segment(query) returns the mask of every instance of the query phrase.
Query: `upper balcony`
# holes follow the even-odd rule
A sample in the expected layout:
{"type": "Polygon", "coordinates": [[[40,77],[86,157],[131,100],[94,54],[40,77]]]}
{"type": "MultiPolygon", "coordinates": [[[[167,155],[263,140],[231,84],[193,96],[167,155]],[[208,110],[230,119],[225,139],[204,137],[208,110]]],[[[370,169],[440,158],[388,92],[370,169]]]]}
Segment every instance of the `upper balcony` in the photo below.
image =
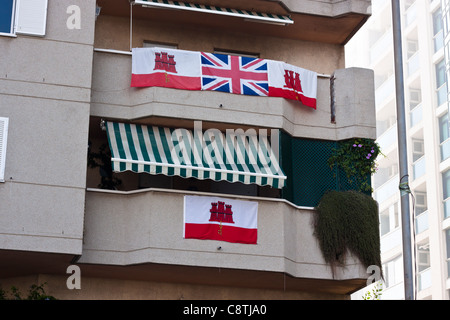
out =
{"type": "MultiPolygon", "coordinates": [[[[370,16],[371,0],[319,1],[315,0],[299,1],[286,0],[282,1],[273,1],[251,0],[247,1],[227,0],[208,0],[184,1],[191,3],[190,7],[207,6],[207,10],[188,11],[182,10],[183,2],[178,1],[176,5],[171,6],[170,10],[160,6],[154,6],[154,1],[143,0],[137,1],[130,9],[130,2],[121,0],[98,0],[97,4],[101,9],[99,20],[101,24],[101,16],[128,17],[132,16],[134,21],[141,20],[149,21],[163,28],[181,24],[188,28],[197,27],[204,29],[226,29],[227,33],[264,35],[266,37],[271,37],[337,44],[345,44],[370,16]],[[287,26],[281,26],[275,24],[253,23],[252,19],[240,18],[218,14],[208,14],[209,8],[217,7],[235,10],[246,11],[276,15],[288,16],[295,22],[287,26]]],[[[129,30],[123,30],[120,34],[116,32],[114,42],[129,30]]]]}

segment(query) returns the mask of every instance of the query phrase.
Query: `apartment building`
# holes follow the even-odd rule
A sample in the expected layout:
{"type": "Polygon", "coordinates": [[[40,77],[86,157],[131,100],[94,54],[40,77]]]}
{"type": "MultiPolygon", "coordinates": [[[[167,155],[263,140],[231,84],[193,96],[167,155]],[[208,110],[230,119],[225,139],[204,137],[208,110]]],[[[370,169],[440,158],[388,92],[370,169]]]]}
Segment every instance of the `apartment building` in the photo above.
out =
{"type": "MultiPolygon", "coordinates": [[[[1,2],[0,71],[0,283],[3,289],[46,283],[47,293],[61,299],[348,299],[351,293],[365,286],[368,276],[367,269],[351,254],[344,265],[333,272],[322,256],[312,224],[318,202],[326,191],[349,189],[339,172],[331,170],[327,163],[333,148],[343,141],[354,138],[376,139],[374,73],[364,68],[345,68],[344,46],[370,16],[370,0],[323,1],[199,1],[195,4],[169,1],[82,0],[10,0],[1,2]],[[288,64],[314,73],[313,86],[302,78],[303,91],[310,84],[315,91],[313,105],[296,92],[298,100],[210,90],[201,90],[167,87],[176,82],[173,71],[183,68],[179,55],[215,58],[234,57],[254,65],[266,61],[288,64]],[[248,159],[231,167],[195,166],[184,153],[187,147],[205,152],[212,158],[218,158],[216,151],[185,144],[170,156],[180,156],[178,163],[169,162],[164,150],[176,134],[191,136],[212,132],[219,137],[230,131],[256,132],[253,137],[273,158],[258,158],[279,167],[266,171],[260,161],[251,169],[246,149],[231,148],[226,151],[248,159]],[[255,215],[253,231],[247,233],[250,243],[223,241],[218,236],[237,219],[239,205],[255,215]],[[186,221],[189,209],[196,216],[205,210],[210,221],[219,221],[213,239],[190,239],[186,221]],[[132,86],[133,81],[142,81],[135,71],[140,68],[135,53],[157,52],[145,62],[163,71],[160,86],[132,86]]],[[[267,85],[255,83],[254,88],[267,89],[267,85]]],[[[190,68],[201,61],[193,58],[190,68]]],[[[187,141],[180,139],[175,147],[187,141]]]]}
{"type": "MultiPolygon", "coordinates": [[[[404,83],[407,135],[409,186],[411,190],[411,222],[413,231],[412,238],[414,250],[415,294],[416,299],[448,299],[450,284],[449,279],[449,229],[448,188],[450,168],[449,155],[449,145],[446,61],[444,52],[443,7],[440,0],[426,1],[402,0],[401,4],[404,83]]],[[[373,69],[375,73],[377,132],[377,140],[385,156],[379,158],[379,170],[373,177],[374,197],[380,204],[380,228],[383,268],[386,276],[382,299],[404,299],[403,274],[399,182],[397,136],[392,17],[391,1],[373,0],[372,15],[368,22],[350,42],[346,50],[347,66],[363,66],[373,69]]]]}

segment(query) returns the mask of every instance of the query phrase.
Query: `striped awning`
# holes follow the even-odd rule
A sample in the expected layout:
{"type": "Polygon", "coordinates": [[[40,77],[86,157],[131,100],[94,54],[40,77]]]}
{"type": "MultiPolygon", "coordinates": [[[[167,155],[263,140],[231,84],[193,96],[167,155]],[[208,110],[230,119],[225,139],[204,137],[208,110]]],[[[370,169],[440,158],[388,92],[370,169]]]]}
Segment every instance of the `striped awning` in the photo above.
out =
{"type": "Polygon", "coordinates": [[[245,10],[241,10],[221,7],[183,2],[179,1],[161,0],[135,0],[134,3],[140,5],[151,7],[164,8],[182,10],[194,11],[215,14],[238,17],[250,20],[279,24],[285,25],[295,23],[289,16],[266,13],[263,13],[245,10]]]}
{"type": "Polygon", "coordinates": [[[173,129],[163,127],[111,122],[106,122],[106,127],[111,154],[112,167],[114,172],[121,172],[129,170],[135,172],[145,172],[151,174],[163,174],[169,176],[177,175],[185,178],[210,179],[217,181],[240,182],[246,184],[270,185],[275,188],[283,188],[286,178],[279,165],[276,154],[271,150],[268,137],[236,130],[231,131],[224,134],[217,129],[201,130],[173,129]]]}

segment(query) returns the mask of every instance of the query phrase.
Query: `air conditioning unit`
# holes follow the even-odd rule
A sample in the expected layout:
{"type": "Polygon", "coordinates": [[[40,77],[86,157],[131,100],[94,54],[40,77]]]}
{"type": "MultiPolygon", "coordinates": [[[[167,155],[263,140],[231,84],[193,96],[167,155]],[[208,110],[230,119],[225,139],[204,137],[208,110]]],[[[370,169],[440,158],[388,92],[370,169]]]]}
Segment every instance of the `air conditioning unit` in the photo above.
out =
{"type": "Polygon", "coordinates": [[[416,216],[426,211],[427,211],[427,197],[426,193],[421,192],[417,192],[414,197],[415,199],[415,214],[416,216]]]}
{"type": "Polygon", "coordinates": [[[421,103],[421,90],[419,89],[414,89],[410,88],[409,91],[409,100],[410,110],[414,109],[415,107],[421,103]]]}
{"type": "Polygon", "coordinates": [[[408,59],[412,57],[418,50],[418,42],[415,40],[407,40],[407,55],[408,59]]]}
{"type": "Polygon", "coordinates": [[[412,149],[413,163],[420,159],[424,154],[424,141],[422,140],[412,140],[412,149]]]}

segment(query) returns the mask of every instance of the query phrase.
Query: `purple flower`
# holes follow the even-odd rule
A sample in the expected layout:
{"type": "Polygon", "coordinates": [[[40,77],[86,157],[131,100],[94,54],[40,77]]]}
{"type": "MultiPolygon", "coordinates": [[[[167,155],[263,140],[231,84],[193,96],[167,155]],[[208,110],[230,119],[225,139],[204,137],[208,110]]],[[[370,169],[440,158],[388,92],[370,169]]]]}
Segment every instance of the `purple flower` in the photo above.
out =
{"type": "Polygon", "coordinates": [[[371,151],[371,153],[374,153],[375,152],[373,148],[371,151]]]}
{"type": "Polygon", "coordinates": [[[356,147],[358,145],[354,144],[353,143],[353,147],[356,147]]]}
{"type": "Polygon", "coordinates": [[[358,144],[358,147],[361,148],[363,146],[360,144],[358,144]]]}

